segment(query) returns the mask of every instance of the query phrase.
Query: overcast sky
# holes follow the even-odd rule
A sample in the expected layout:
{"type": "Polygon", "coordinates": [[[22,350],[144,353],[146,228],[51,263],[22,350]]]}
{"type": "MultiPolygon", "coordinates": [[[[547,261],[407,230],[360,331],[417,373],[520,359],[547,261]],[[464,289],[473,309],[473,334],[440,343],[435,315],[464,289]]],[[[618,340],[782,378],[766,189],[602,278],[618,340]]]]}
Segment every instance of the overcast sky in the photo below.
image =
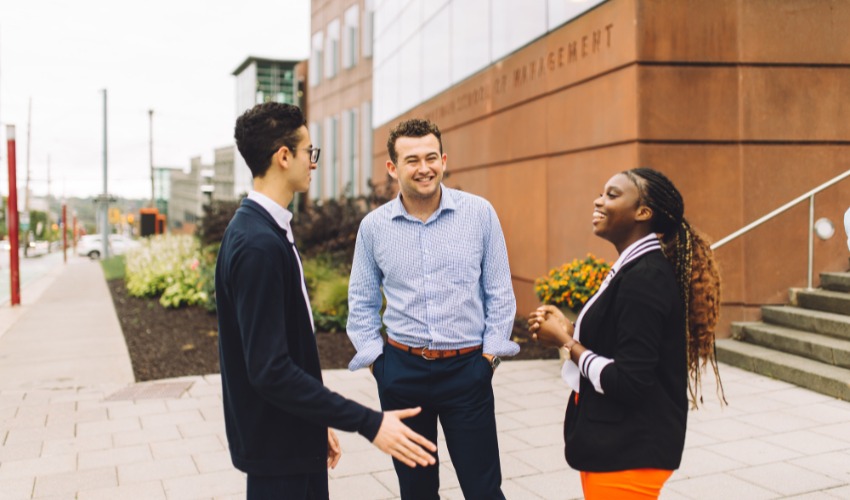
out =
{"type": "Polygon", "coordinates": [[[36,195],[46,195],[49,157],[52,195],[83,196],[101,194],[103,187],[102,143],[103,129],[102,89],[108,89],[108,187],[111,194],[130,197],[150,197],[148,109],[153,109],[154,165],[188,168],[191,156],[200,156],[211,163],[214,148],[231,145],[235,116],[235,78],[231,74],[247,56],[302,60],[309,56],[310,0],[1,0],[0,5],[0,131],[0,193],[8,195],[6,124],[16,125],[18,194],[22,198],[26,173],[28,100],[32,99],[30,166],[32,191],[36,195]]]}

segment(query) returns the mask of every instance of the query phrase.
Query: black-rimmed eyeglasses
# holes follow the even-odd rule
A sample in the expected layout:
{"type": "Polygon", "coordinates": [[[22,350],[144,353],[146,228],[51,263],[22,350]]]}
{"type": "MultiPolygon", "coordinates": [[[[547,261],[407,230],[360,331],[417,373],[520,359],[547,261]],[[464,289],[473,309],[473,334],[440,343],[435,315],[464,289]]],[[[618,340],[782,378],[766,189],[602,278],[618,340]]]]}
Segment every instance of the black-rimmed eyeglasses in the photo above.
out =
{"type": "Polygon", "coordinates": [[[313,163],[317,163],[320,156],[321,149],[319,148],[305,148],[302,150],[308,151],[310,155],[310,162],[313,163]]]}
{"type": "MultiPolygon", "coordinates": [[[[300,149],[308,152],[310,156],[310,163],[317,163],[320,156],[321,148],[310,148],[296,148],[293,150],[293,154],[300,149]]],[[[272,155],[277,153],[277,149],[272,155]]]]}

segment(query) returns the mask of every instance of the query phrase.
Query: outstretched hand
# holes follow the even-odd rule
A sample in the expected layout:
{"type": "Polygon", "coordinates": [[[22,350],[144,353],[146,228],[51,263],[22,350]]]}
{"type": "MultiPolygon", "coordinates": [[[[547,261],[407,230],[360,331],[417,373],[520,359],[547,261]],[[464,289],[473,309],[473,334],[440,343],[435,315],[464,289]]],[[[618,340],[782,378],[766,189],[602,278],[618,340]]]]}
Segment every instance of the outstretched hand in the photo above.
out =
{"type": "Polygon", "coordinates": [[[338,439],[334,431],[329,428],[328,431],[328,450],[327,465],[329,469],[334,469],[340,460],[342,452],[338,439]]]}
{"type": "Polygon", "coordinates": [[[422,409],[416,408],[384,412],[383,420],[373,443],[379,449],[410,467],[432,465],[436,463],[434,456],[427,451],[436,452],[436,445],[406,426],[401,420],[417,415],[422,409]]]}
{"type": "Polygon", "coordinates": [[[572,337],[574,332],[574,328],[572,324],[563,314],[559,309],[551,305],[543,305],[530,313],[528,318],[529,330],[532,334],[532,339],[538,341],[544,345],[559,347],[569,342],[572,337]]]}

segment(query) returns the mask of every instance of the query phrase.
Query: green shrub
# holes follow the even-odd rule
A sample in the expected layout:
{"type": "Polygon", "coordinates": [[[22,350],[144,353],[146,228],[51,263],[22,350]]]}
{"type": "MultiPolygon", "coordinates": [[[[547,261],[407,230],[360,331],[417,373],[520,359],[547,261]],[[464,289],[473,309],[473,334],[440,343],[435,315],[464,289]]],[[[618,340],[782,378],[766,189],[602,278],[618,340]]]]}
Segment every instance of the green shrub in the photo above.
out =
{"type": "Polygon", "coordinates": [[[104,272],[105,278],[108,281],[116,280],[125,278],[125,259],[123,255],[117,255],[100,261],[104,272]]]}
{"type": "MultiPolygon", "coordinates": [[[[197,239],[187,235],[159,235],[147,239],[142,246],[127,253],[125,285],[130,295],[140,297],[151,297],[160,296],[160,303],[165,307],[179,307],[183,305],[200,305],[207,306],[212,299],[210,291],[213,287],[210,278],[215,272],[209,270],[209,252],[202,252],[197,239]]],[[[214,257],[211,265],[214,269],[214,257]]]]}
{"type": "Polygon", "coordinates": [[[311,303],[314,320],[317,330],[333,332],[344,331],[347,323],[348,311],[348,286],[349,278],[347,272],[336,267],[327,256],[320,256],[315,258],[303,260],[303,265],[305,278],[311,303]]]}

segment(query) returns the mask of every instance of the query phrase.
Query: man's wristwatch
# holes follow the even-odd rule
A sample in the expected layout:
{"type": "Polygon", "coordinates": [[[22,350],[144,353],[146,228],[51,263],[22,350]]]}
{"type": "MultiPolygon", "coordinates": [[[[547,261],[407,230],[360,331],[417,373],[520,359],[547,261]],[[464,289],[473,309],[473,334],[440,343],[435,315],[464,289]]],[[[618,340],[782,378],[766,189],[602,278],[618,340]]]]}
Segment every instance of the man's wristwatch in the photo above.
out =
{"type": "Polygon", "coordinates": [[[489,359],[489,361],[491,368],[495,371],[501,363],[501,358],[497,356],[491,356],[493,357],[489,359]]]}

